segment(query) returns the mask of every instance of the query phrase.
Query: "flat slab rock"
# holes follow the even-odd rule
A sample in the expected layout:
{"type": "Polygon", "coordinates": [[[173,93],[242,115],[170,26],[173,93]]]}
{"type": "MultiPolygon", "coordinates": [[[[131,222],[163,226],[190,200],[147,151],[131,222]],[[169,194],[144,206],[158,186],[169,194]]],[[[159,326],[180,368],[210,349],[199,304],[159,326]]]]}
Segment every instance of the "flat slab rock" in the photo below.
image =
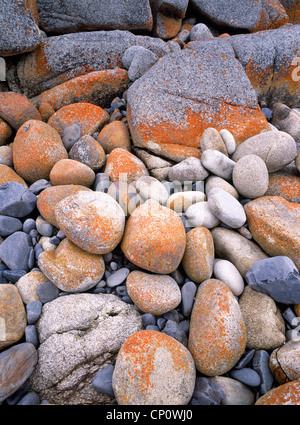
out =
{"type": "Polygon", "coordinates": [[[133,333],[142,329],[142,320],[140,315],[132,306],[120,300],[117,296],[110,294],[73,294],[57,298],[53,301],[46,303],[43,307],[42,314],[36,325],[40,343],[38,350],[38,363],[31,377],[31,383],[33,391],[37,392],[41,399],[46,399],[51,403],[62,405],[104,404],[112,400],[112,398],[96,392],[92,386],[92,380],[98,371],[109,364],[113,364],[119,350],[126,339],[133,333]]]}
{"type": "Polygon", "coordinates": [[[45,37],[39,47],[34,51],[28,54],[19,56],[19,60],[7,64],[7,82],[13,91],[20,91],[30,98],[36,96],[42,92],[71,79],[91,72],[122,67],[122,57],[126,49],[134,45],[139,45],[149,49],[159,57],[171,51],[166,42],[160,39],[152,37],[135,35],[128,31],[113,30],[115,31],[101,31],[81,32],[56,36],[45,37]]]}
{"type": "Polygon", "coordinates": [[[258,107],[256,95],[241,65],[235,58],[233,49],[226,40],[217,39],[198,44],[197,51],[187,49],[166,55],[162,58],[145,74],[131,85],[128,91],[128,98],[127,117],[134,145],[148,150],[178,162],[189,156],[200,157],[199,138],[207,127],[213,127],[219,130],[226,128],[231,132],[238,144],[267,127],[267,122],[258,107]]]}
{"type": "Polygon", "coordinates": [[[86,0],[83,2],[80,0],[71,1],[65,0],[57,2],[56,0],[37,0],[40,28],[49,33],[54,33],[58,34],[90,30],[107,30],[111,29],[130,30],[144,30],[151,31],[153,23],[151,10],[149,0],[141,0],[137,1],[133,0],[110,0],[109,2],[105,0],[86,0]]]}

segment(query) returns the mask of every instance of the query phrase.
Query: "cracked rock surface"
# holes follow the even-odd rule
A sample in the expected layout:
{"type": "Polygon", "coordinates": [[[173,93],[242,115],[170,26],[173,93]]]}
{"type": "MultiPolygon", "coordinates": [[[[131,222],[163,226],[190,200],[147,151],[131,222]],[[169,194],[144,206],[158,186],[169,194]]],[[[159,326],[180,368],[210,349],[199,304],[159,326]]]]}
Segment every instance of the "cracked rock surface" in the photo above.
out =
{"type": "Polygon", "coordinates": [[[98,371],[108,365],[114,363],[116,356],[124,341],[133,333],[142,329],[142,318],[132,305],[126,304],[115,295],[107,294],[91,294],[66,295],[44,305],[41,317],[37,323],[37,330],[41,344],[38,350],[39,363],[31,377],[31,384],[34,391],[38,393],[40,397],[46,399],[55,404],[103,404],[113,400],[109,397],[94,390],[91,384],[93,378],[98,371]]]}

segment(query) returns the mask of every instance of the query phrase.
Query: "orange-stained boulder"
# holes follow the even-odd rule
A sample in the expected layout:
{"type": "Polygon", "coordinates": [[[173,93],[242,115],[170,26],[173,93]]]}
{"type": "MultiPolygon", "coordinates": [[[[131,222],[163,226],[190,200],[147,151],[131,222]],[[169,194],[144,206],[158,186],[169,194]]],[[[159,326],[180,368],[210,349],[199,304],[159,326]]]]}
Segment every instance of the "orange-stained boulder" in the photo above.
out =
{"type": "Polygon", "coordinates": [[[0,117],[10,125],[14,130],[18,130],[26,121],[31,120],[41,120],[41,116],[39,112],[35,106],[27,97],[22,95],[18,93],[10,92],[0,92],[0,117]]]}
{"type": "Polygon", "coordinates": [[[0,187],[3,183],[4,184],[11,181],[15,181],[19,183],[25,185],[23,186],[27,187],[27,185],[23,178],[18,175],[12,168],[6,165],[2,164],[0,164],[0,187]]]}
{"type": "Polygon", "coordinates": [[[300,271],[300,204],[290,202],[279,196],[265,196],[256,199],[246,204],[245,211],[249,228],[254,239],[266,253],[272,256],[288,256],[300,271]]]}
{"type": "Polygon", "coordinates": [[[114,393],[119,405],[186,405],[191,398],[194,390],[196,375],[195,366],[191,355],[184,345],[175,339],[160,332],[147,330],[143,330],[134,333],[126,339],[118,353],[112,378],[112,384],[114,393]]]}
{"type": "Polygon", "coordinates": [[[206,128],[213,127],[219,130],[226,128],[234,135],[237,144],[267,128],[268,124],[257,103],[257,97],[241,65],[235,58],[233,49],[226,39],[214,39],[204,42],[197,42],[191,43],[191,48],[167,55],[162,58],[142,77],[134,82],[128,90],[127,118],[134,146],[145,148],[154,153],[178,162],[189,156],[200,157],[201,153],[199,139],[206,128]]]}
{"type": "Polygon", "coordinates": [[[56,111],[67,105],[80,102],[89,103],[102,107],[109,107],[112,100],[116,97],[122,95],[126,89],[129,82],[127,71],[123,69],[116,68],[99,71],[96,71],[80,76],[73,78],[50,89],[31,99],[32,102],[39,108],[45,103],[49,104],[56,111]]]}
{"type": "Polygon", "coordinates": [[[244,352],[246,345],[246,328],[238,302],[232,292],[225,283],[215,279],[208,279],[200,284],[196,296],[191,316],[188,348],[194,359],[198,371],[203,374],[209,376],[213,376],[222,375],[232,368],[238,361],[244,352]]]}
{"type": "Polygon", "coordinates": [[[254,405],[300,405],[300,381],[293,381],[288,383],[284,384],[272,389],[259,398],[254,405]]]}
{"type": "Polygon", "coordinates": [[[17,133],[13,143],[13,164],[16,172],[25,180],[32,183],[40,179],[49,179],[50,172],[55,163],[62,159],[68,158],[68,154],[57,131],[49,125],[41,121],[35,120],[29,120],[21,126],[17,133]]]}
{"type": "Polygon", "coordinates": [[[109,119],[109,115],[105,110],[98,106],[84,102],[79,103],[75,103],[65,106],[61,108],[50,117],[48,124],[52,126],[59,134],[62,137],[64,129],[69,126],[73,124],[78,124],[81,129],[81,134],[83,135],[92,134],[97,131],[98,131],[107,123],[109,119]]]}
{"type": "Polygon", "coordinates": [[[92,190],[84,186],[78,185],[59,185],[57,186],[51,186],[45,189],[38,195],[37,202],[37,207],[40,213],[45,220],[49,223],[58,228],[58,225],[55,216],[55,208],[57,203],[68,196],[73,195],[83,190],[88,191],[92,190]]]}
{"type": "Polygon", "coordinates": [[[141,268],[157,274],[167,274],[171,273],[177,269],[182,259],[186,245],[186,233],[182,222],[179,216],[172,210],[159,204],[157,201],[149,200],[135,209],[127,221],[123,238],[121,244],[121,249],[129,261],[141,268]]]}
{"type": "Polygon", "coordinates": [[[146,167],[142,161],[130,152],[123,148],[115,148],[109,155],[106,162],[105,171],[109,176],[111,181],[125,181],[129,184],[141,177],[149,175],[149,173],[146,167]]]}
{"type": "Polygon", "coordinates": [[[50,180],[53,186],[60,185],[80,185],[90,187],[93,183],[95,179],[95,174],[93,170],[89,167],[81,162],[70,159],[62,159],[55,164],[52,169],[50,173],[50,180]]]}
{"type": "Polygon", "coordinates": [[[58,245],[56,251],[44,251],[39,255],[38,262],[39,267],[47,278],[59,288],[64,291],[73,293],[86,291],[96,285],[101,279],[105,270],[105,266],[103,258],[101,255],[91,254],[81,249],[66,238],[58,245]]]}
{"type": "Polygon", "coordinates": [[[109,154],[113,149],[117,148],[121,148],[126,149],[130,152],[131,146],[129,133],[127,127],[123,121],[118,121],[118,120],[110,123],[103,127],[98,136],[97,135],[97,140],[103,148],[106,154],[109,154]]]}

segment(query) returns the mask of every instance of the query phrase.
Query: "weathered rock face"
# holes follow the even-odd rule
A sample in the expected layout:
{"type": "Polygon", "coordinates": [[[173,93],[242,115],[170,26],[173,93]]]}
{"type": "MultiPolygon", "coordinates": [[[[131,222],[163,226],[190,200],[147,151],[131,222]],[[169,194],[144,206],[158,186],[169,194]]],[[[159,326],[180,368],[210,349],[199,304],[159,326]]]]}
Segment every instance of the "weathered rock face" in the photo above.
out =
{"type": "Polygon", "coordinates": [[[154,32],[159,38],[166,39],[174,37],[177,35],[181,28],[183,18],[187,9],[189,1],[187,0],[150,0],[153,16],[154,32]]]}
{"type": "Polygon", "coordinates": [[[122,67],[122,57],[126,49],[133,45],[140,45],[150,50],[159,57],[169,52],[170,48],[163,40],[147,36],[137,36],[127,31],[113,30],[115,31],[100,31],[84,32],[44,38],[40,46],[31,53],[19,57],[19,62],[8,64],[7,75],[7,82],[11,86],[13,91],[20,91],[30,98],[36,96],[46,90],[63,83],[71,79],[91,72],[122,67]]]}
{"type": "Polygon", "coordinates": [[[245,29],[250,31],[257,26],[262,10],[262,5],[260,0],[246,0],[242,2],[238,0],[229,2],[225,0],[212,0],[208,2],[204,0],[192,0],[191,3],[198,11],[208,17],[217,24],[234,28],[245,29]]]}
{"type": "Polygon", "coordinates": [[[134,145],[145,148],[153,152],[178,162],[189,156],[200,157],[200,137],[206,128],[213,127],[219,130],[226,128],[232,132],[238,144],[256,134],[268,126],[267,122],[258,107],[256,95],[240,64],[235,60],[233,50],[227,41],[219,39],[195,43],[196,51],[189,49],[167,55],[160,60],[128,89],[128,104],[127,117],[134,145]]]}
{"type": "Polygon", "coordinates": [[[234,49],[236,57],[242,65],[259,99],[271,103],[282,102],[291,107],[297,106],[300,100],[299,87],[299,81],[294,74],[297,65],[294,60],[300,56],[300,25],[293,25],[271,30],[258,32],[254,34],[246,34],[229,37],[227,39],[234,49]]]}
{"type": "Polygon", "coordinates": [[[40,26],[45,32],[58,34],[83,31],[89,31],[117,29],[122,30],[146,30],[151,31],[153,23],[151,10],[149,0],[140,0],[137,2],[133,0],[114,0],[108,2],[104,0],[89,0],[83,2],[79,0],[71,1],[65,0],[58,2],[55,0],[37,0],[40,26]]]}
{"type": "Polygon", "coordinates": [[[141,316],[133,307],[125,303],[115,296],[110,294],[78,294],[61,297],[44,305],[41,316],[37,324],[38,335],[41,344],[38,350],[38,363],[31,377],[31,383],[33,391],[37,392],[42,399],[46,399],[52,403],[61,405],[72,404],[104,404],[112,400],[109,396],[95,392],[90,382],[98,371],[109,364],[113,364],[117,354],[123,343],[131,334],[142,329],[141,316]]]}
{"type": "Polygon", "coordinates": [[[281,2],[285,9],[289,17],[291,23],[295,24],[299,24],[300,22],[300,17],[299,0],[281,0],[281,2]]]}
{"type": "Polygon", "coordinates": [[[32,15],[29,8],[27,8],[24,1],[16,0],[2,0],[0,7],[0,25],[2,29],[0,41],[0,56],[10,56],[31,51],[38,47],[42,40],[42,36],[37,24],[32,15]]]}

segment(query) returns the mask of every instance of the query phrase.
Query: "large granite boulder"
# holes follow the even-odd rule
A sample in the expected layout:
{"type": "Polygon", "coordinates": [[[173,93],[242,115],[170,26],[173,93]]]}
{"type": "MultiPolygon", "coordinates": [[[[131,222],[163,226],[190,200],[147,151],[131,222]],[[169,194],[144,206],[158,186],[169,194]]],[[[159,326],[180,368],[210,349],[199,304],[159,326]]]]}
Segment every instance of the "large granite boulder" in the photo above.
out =
{"type": "Polygon", "coordinates": [[[153,23],[151,10],[149,0],[141,0],[137,1],[133,0],[112,0],[108,1],[104,0],[74,0],[70,2],[69,0],[37,0],[40,26],[45,32],[53,34],[60,34],[73,32],[117,29],[132,30],[146,30],[151,31],[153,23]]]}
{"type": "Polygon", "coordinates": [[[34,51],[29,54],[24,55],[20,55],[19,60],[7,64],[7,81],[12,91],[20,91],[30,98],[34,97],[46,90],[48,90],[71,79],[90,72],[108,69],[113,69],[118,67],[123,68],[122,61],[122,57],[126,49],[134,45],[139,45],[147,48],[160,57],[170,52],[169,46],[161,39],[147,36],[135,35],[128,31],[114,30],[116,31],[102,31],[82,32],[48,37],[44,37],[40,46],[34,51]]]}
{"type": "Polygon", "coordinates": [[[267,128],[268,124],[258,105],[255,92],[240,63],[235,59],[234,52],[230,44],[225,40],[218,39],[194,43],[194,50],[187,49],[164,56],[145,74],[131,85],[128,91],[128,99],[127,116],[134,145],[170,159],[179,162],[189,156],[200,157],[200,137],[206,128],[213,127],[219,130],[226,128],[234,135],[237,144],[267,128]]]}
{"type": "Polygon", "coordinates": [[[300,57],[300,25],[295,25],[291,26],[284,26],[280,28],[272,30],[258,32],[254,34],[242,34],[226,38],[233,47],[236,57],[242,65],[258,97],[259,101],[264,101],[270,104],[281,102],[286,104],[290,107],[296,107],[300,101],[299,78],[295,78],[294,74],[297,70],[297,58],[300,57]]]}
{"type": "Polygon", "coordinates": [[[125,303],[113,294],[73,294],[58,298],[43,305],[41,317],[36,324],[40,345],[38,349],[38,363],[31,377],[32,390],[38,393],[41,399],[46,399],[51,403],[63,405],[105,404],[113,399],[95,391],[92,385],[92,381],[97,372],[106,366],[114,363],[121,346],[130,335],[142,329],[142,322],[140,314],[130,305],[125,303]]]}

